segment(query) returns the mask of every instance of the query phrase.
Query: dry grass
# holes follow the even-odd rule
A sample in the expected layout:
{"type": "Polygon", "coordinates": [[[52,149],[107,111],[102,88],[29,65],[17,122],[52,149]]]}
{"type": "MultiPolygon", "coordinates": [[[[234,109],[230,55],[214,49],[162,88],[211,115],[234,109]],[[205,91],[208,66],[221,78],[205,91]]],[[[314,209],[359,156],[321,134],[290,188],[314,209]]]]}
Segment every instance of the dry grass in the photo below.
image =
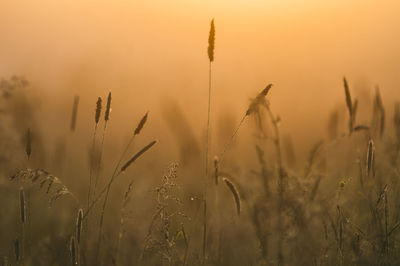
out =
{"type": "Polygon", "coordinates": [[[231,192],[234,198],[235,203],[237,211],[237,214],[240,215],[241,208],[240,197],[239,193],[234,184],[227,178],[223,178],[223,180],[231,192]]]}
{"type": "Polygon", "coordinates": [[[73,106],[72,111],[71,121],[70,125],[70,129],[72,132],[75,131],[77,118],[78,110],[79,101],[79,97],[77,94],[74,98],[73,106]]]}
{"type": "MultiPolygon", "coordinates": [[[[143,138],[163,137],[167,133],[154,131],[147,137],[148,112],[140,117],[132,129],[125,147],[120,148],[116,137],[110,135],[105,146],[105,133],[113,134],[117,112],[111,116],[112,96],[109,92],[102,120],[102,98],[97,98],[93,134],[86,132],[86,146],[100,154],[92,154],[87,167],[77,154],[85,153],[85,146],[68,139],[69,152],[64,159],[65,167],[62,171],[49,160],[40,159],[40,152],[48,154],[46,148],[40,149],[40,127],[34,123],[20,127],[14,153],[19,155],[7,170],[14,173],[8,181],[0,179],[4,219],[0,219],[0,253],[6,265],[290,265],[400,265],[400,229],[400,103],[395,103],[393,113],[384,101],[385,91],[377,88],[371,102],[354,92],[345,78],[336,87],[345,94],[342,102],[327,119],[328,134],[315,139],[306,149],[294,151],[297,144],[290,139],[297,132],[286,132],[280,125],[287,122],[278,115],[271,83],[254,96],[219,144],[212,141],[214,126],[211,120],[211,64],[214,60],[215,40],[215,27],[213,19],[210,26],[207,52],[209,64],[208,109],[202,128],[206,135],[200,150],[195,135],[184,119],[184,113],[173,112],[167,121],[177,134],[181,162],[169,164],[160,179],[159,169],[175,159],[168,157],[176,151],[167,152],[163,143],[143,138]],[[215,159],[210,159],[211,151],[219,151],[215,159]],[[101,138],[97,135],[99,126],[104,126],[101,138]],[[251,133],[238,136],[239,130],[251,133]]],[[[71,132],[80,124],[76,122],[79,98],[75,96],[70,124],[71,132]]],[[[1,176],[10,174],[0,169],[1,176]]],[[[12,156],[6,162],[14,161],[12,156]]]]}

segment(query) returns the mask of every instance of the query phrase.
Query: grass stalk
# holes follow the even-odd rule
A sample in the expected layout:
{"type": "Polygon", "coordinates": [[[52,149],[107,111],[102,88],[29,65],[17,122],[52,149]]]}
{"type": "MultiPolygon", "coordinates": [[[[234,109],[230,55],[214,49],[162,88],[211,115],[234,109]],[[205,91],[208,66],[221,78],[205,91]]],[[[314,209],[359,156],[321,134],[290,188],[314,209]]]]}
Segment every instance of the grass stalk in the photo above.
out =
{"type": "Polygon", "coordinates": [[[95,116],[95,124],[92,142],[91,151],[92,152],[91,157],[89,173],[89,184],[87,200],[87,208],[89,209],[90,204],[91,200],[90,201],[92,191],[91,190],[92,186],[92,182],[93,170],[95,158],[95,143],[98,126],[99,121],[101,112],[102,105],[102,101],[101,97],[98,97],[98,99],[96,103],[95,116]]]}
{"type": "Polygon", "coordinates": [[[104,145],[105,136],[108,122],[109,120],[111,109],[111,93],[110,91],[108,95],[107,102],[105,111],[104,122],[104,126],[102,134],[102,138],[100,146],[99,161],[97,167],[96,175],[93,192],[94,196],[93,195],[94,199],[96,196],[96,192],[98,181],[99,181],[101,168],[102,160],[104,145]]]}
{"type": "Polygon", "coordinates": [[[203,246],[202,253],[203,257],[202,261],[203,265],[205,263],[206,255],[207,228],[207,186],[209,174],[209,144],[210,126],[211,104],[212,80],[212,63],[214,60],[215,35],[214,20],[211,21],[209,36],[208,41],[208,51],[207,49],[209,61],[208,97],[207,121],[206,136],[206,144],[205,167],[205,175],[203,197],[204,202],[203,225],[203,246]]]}
{"type": "Polygon", "coordinates": [[[115,254],[115,265],[118,265],[119,263],[119,254],[121,243],[124,233],[124,228],[126,212],[126,207],[130,199],[133,185],[133,182],[130,182],[127,190],[125,193],[123,203],[121,208],[121,212],[119,230],[117,244],[115,254]]]}
{"type": "MultiPolygon", "coordinates": [[[[121,156],[107,185],[96,199],[96,202],[105,192],[105,196],[101,212],[99,226],[98,238],[96,252],[96,257],[98,260],[98,255],[100,251],[101,245],[102,231],[104,219],[104,215],[111,187],[116,177],[126,170],[126,168],[145,152],[153,146],[157,141],[153,141],[142,149],[137,153],[120,169],[121,164],[123,159],[128,151],[136,136],[139,135],[147,120],[148,111],[143,117],[136,128],[131,138],[121,156]]],[[[88,207],[87,213],[91,208],[95,203],[94,201],[90,208],[88,207]]]]}
{"type": "Polygon", "coordinates": [[[25,233],[26,213],[26,206],[25,195],[23,187],[21,187],[19,192],[20,206],[20,211],[21,231],[21,235],[20,252],[20,256],[22,260],[24,259],[25,255],[25,233]]]}
{"type": "Polygon", "coordinates": [[[277,161],[279,182],[278,191],[278,235],[279,233],[278,242],[278,265],[284,265],[283,244],[284,231],[283,226],[283,211],[284,205],[283,207],[284,201],[285,180],[286,175],[282,163],[282,155],[280,145],[280,137],[278,124],[279,120],[273,113],[268,103],[266,106],[267,112],[271,120],[274,130],[275,135],[274,142],[276,153],[276,157],[277,161]]]}

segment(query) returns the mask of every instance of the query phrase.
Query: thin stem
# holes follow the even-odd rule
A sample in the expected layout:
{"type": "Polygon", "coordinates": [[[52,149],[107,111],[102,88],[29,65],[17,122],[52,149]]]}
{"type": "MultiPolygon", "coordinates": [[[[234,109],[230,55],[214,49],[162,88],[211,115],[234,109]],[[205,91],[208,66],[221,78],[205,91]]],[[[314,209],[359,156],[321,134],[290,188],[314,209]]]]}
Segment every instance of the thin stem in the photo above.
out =
{"type": "Polygon", "coordinates": [[[25,223],[22,223],[21,236],[21,261],[23,262],[25,258],[25,223]]]}
{"type": "Polygon", "coordinates": [[[121,241],[123,237],[124,229],[124,221],[125,221],[124,217],[126,213],[126,206],[128,202],[129,198],[129,194],[131,189],[132,182],[131,182],[128,187],[128,189],[126,193],[125,194],[124,200],[122,204],[121,209],[120,221],[118,237],[116,249],[115,254],[115,265],[117,266],[119,263],[119,250],[120,252],[121,241]]]}
{"type": "Polygon", "coordinates": [[[210,122],[211,104],[211,60],[209,63],[209,82],[208,101],[208,112],[207,121],[206,140],[206,160],[205,164],[206,176],[206,182],[204,183],[207,183],[208,173],[208,166],[209,148],[209,144],[210,126],[210,122]]]}
{"type": "Polygon", "coordinates": [[[121,244],[121,241],[123,236],[124,218],[122,217],[124,214],[123,212],[125,211],[124,208],[121,214],[120,223],[120,225],[118,237],[116,249],[115,254],[115,265],[118,265],[119,263],[119,252],[121,244]]]}
{"type": "MultiPolygon", "coordinates": [[[[93,203],[90,207],[91,209],[94,203],[98,201],[103,194],[106,193],[104,201],[101,212],[99,227],[98,239],[96,251],[96,259],[98,259],[99,252],[101,247],[101,239],[104,216],[106,206],[108,199],[111,186],[114,180],[121,172],[122,171],[118,171],[120,165],[128,150],[136,135],[134,133],[131,138],[120,158],[116,166],[108,184],[106,186],[101,192],[98,197],[93,203]]],[[[89,208],[88,207],[87,213],[89,212],[89,208]]]]}
{"type": "Polygon", "coordinates": [[[93,166],[94,161],[95,157],[94,158],[95,150],[95,141],[96,137],[97,129],[98,124],[96,123],[95,125],[93,137],[91,151],[92,152],[91,156],[90,167],[89,182],[88,197],[87,201],[87,205],[88,209],[89,209],[91,193],[92,182],[93,166]]]}
{"type": "Polygon", "coordinates": [[[211,65],[212,67],[211,60],[209,62],[209,81],[208,100],[208,113],[207,120],[206,141],[206,149],[205,168],[205,172],[204,189],[204,193],[203,197],[204,201],[204,208],[203,235],[203,251],[202,249],[203,257],[203,265],[205,262],[206,249],[207,229],[207,211],[206,206],[207,188],[208,174],[209,170],[208,168],[209,146],[210,124],[211,102],[211,84],[212,86],[211,79],[211,65]]]}
{"type": "Polygon", "coordinates": [[[227,150],[233,142],[237,134],[243,123],[244,122],[247,115],[245,114],[240,121],[234,132],[231,137],[227,142],[224,147],[223,151],[219,154],[221,155],[217,158],[219,158],[219,162],[221,163],[227,150]]]}
{"type": "Polygon", "coordinates": [[[282,249],[283,245],[283,216],[282,218],[283,206],[284,180],[284,173],[282,165],[282,158],[280,146],[280,138],[278,125],[278,121],[270,109],[269,105],[267,105],[266,108],[274,128],[275,136],[274,142],[277,155],[278,174],[279,178],[278,195],[278,231],[279,235],[278,242],[278,265],[284,265],[284,257],[282,249]]]}
{"type": "MultiPolygon", "coordinates": [[[[93,201],[88,204],[88,207],[86,211],[83,215],[82,217],[82,221],[83,221],[88,218],[90,212],[98,201],[99,201],[106,192],[109,193],[110,188],[116,177],[120,175],[121,171],[117,172],[122,162],[122,161],[126,154],[134,139],[135,135],[133,135],[130,140],[120,158],[115,168],[112,176],[110,180],[99,193],[97,197],[93,199],[93,201]]],[[[99,240],[101,239],[100,235],[101,236],[104,212],[105,208],[105,204],[103,204],[102,214],[100,226],[99,231],[99,240]]],[[[100,243],[98,242],[96,253],[96,258],[98,258],[99,251],[100,247],[100,243]]],[[[73,233],[71,233],[71,235],[75,235],[75,228],[73,233]]],[[[108,195],[107,193],[107,197],[108,199],[108,195]]]]}
{"type": "Polygon", "coordinates": [[[183,222],[182,224],[182,232],[184,237],[185,243],[185,250],[183,262],[183,266],[185,266],[187,261],[187,257],[189,248],[189,241],[186,235],[186,233],[184,229],[183,222]]]}
{"type": "Polygon", "coordinates": [[[105,121],[104,129],[103,130],[102,139],[101,143],[100,148],[99,160],[97,169],[96,173],[96,177],[94,185],[93,194],[93,198],[95,198],[96,194],[96,190],[97,186],[100,176],[100,172],[102,160],[102,157],[104,145],[105,135],[108,121],[105,121]]]}
{"type": "Polygon", "coordinates": [[[267,111],[270,117],[274,129],[275,137],[274,141],[277,154],[277,163],[279,168],[283,167],[282,166],[282,158],[280,146],[280,137],[279,133],[278,122],[274,115],[273,114],[268,104],[267,106],[267,111]]]}
{"type": "Polygon", "coordinates": [[[390,255],[389,254],[389,245],[388,228],[389,217],[388,204],[388,194],[386,190],[384,195],[385,199],[385,246],[386,256],[390,255]]]}
{"type": "Polygon", "coordinates": [[[204,217],[203,226],[203,264],[205,264],[206,249],[206,245],[207,235],[206,236],[207,228],[207,203],[205,199],[204,201],[204,208],[203,219],[204,217]]]}

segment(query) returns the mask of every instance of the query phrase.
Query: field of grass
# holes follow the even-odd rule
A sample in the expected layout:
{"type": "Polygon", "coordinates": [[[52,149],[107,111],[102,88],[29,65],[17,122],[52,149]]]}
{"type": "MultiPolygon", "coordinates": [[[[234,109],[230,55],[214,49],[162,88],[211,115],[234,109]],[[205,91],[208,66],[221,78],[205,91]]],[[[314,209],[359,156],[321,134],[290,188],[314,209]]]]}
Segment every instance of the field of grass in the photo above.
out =
{"type": "Polygon", "coordinates": [[[280,86],[267,79],[257,95],[252,95],[240,117],[224,130],[216,126],[213,120],[213,69],[216,32],[213,19],[209,33],[207,55],[209,61],[207,90],[208,96],[203,121],[197,121],[206,137],[199,139],[179,106],[171,105],[165,109],[165,119],[176,141],[171,147],[179,154],[179,160],[168,160],[168,151],[155,153],[166,133],[146,130],[152,119],[152,109],[134,115],[136,121],[125,121],[132,127],[120,145],[114,145],[113,120],[120,115],[113,103],[114,93],[92,96],[91,109],[85,110],[78,95],[72,100],[70,120],[57,123],[65,125],[64,132],[55,143],[46,138],[42,128],[50,122],[36,113],[35,99],[26,96],[31,84],[22,76],[3,77],[0,81],[0,207],[0,256],[2,265],[400,265],[400,103],[393,99],[382,99],[379,87],[375,87],[372,99],[355,98],[350,77],[338,81],[338,90],[343,92],[343,104],[326,119],[326,135],[307,150],[305,159],[298,157],[290,135],[281,133],[282,118],[275,111],[273,91],[280,86]],[[79,131],[81,123],[88,124],[92,131],[79,131]],[[79,133],[90,141],[83,144],[76,138],[79,133]],[[90,121],[82,121],[82,113],[90,113],[90,121]],[[247,137],[240,138],[241,148],[237,146],[241,133],[247,137]],[[161,161],[169,161],[167,165],[159,165],[161,161]]]}

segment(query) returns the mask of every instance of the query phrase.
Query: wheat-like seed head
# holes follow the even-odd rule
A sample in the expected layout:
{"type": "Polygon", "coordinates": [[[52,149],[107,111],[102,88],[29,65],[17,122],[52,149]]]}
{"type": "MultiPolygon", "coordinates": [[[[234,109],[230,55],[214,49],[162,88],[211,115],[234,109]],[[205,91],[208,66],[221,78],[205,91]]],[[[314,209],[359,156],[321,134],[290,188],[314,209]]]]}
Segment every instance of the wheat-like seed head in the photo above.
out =
{"type": "Polygon", "coordinates": [[[24,183],[28,181],[32,184],[38,184],[41,189],[43,188],[46,194],[50,195],[49,203],[51,204],[61,197],[65,195],[70,195],[78,202],[76,198],[61,181],[60,179],[44,170],[40,169],[32,169],[28,168],[24,169],[18,171],[17,173],[10,177],[10,180],[18,181],[19,182],[24,183]]]}
{"type": "Polygon", "coordinates": [[[260,106],[267,106],[268,103],[267,102],[265,98],[269,91],[273,85],[274,84],[269,84],[255,97],[257,98],[252,99],[249,106],[247,111],[246,112],[246,116],[248,116],[252,114],[252,113],[256,113],[259,110],[260,106]]]}
{"type": "Polygon", "coordinates": [[[349,88],[348,83],[345,77],[343,77],[344,86],[346,99],[346,103],[350,116],[352,116],[353,110],[352,102],[349,88]]]}
{"type": "Polygon", "coordinates": [[[240,215],[241,208],[240,195],[237,189],[233,183],[227,178],[223,178],[223,180],[229,189],[231,191],[234,198],[238,215],[240,215]]]}
{"type": "Polygon", "coordinates": [[[155,140],[151,142],[143,148],[137,153],[128,161],[122,166],[120,171],[123,172],[137,159],[148,150],[154,145],[157,143],[157,140],[155,140]]]}
{"type": "Polygon", "coordinates": [[[76,126],[76,122],[78,109],[79,101],[79,97],[77,94],[74,98],[72,113],[70,128],[71,131],[74,131],[76,126]]]}
{"type": "Polygon", "coordinates": [[[111,111],[111,98],[112,100],[111,94],[111,90],[108,95],[106,107],[105,114],[105,121],[108,121],[109,120],[109,116],[111,111]]]}
{"type": "Polygon", "coordinates": [[[95,118],[95,123],[98,124],[100,118],[102,105],[102,101],[101,97],[98,97],[98,99],[96,103],[95,118]]]}
{"type": "Polygon", "coordinates": [[[214,61],[214,57],[215,39],[215,32],[214,19],[212,19],[210,29],[208,41],[208,53],[209,61],[212,62],[214,61]]]}
{"type": "Polygon", "coordinates": [[[146,113],[142,118],[138,124],[138,125],[135,130],[134,133],[134,135],[138,135],[140,133],[144,126],[147,120],[148,116],[148,112],[146,112],[146,113]]]}

